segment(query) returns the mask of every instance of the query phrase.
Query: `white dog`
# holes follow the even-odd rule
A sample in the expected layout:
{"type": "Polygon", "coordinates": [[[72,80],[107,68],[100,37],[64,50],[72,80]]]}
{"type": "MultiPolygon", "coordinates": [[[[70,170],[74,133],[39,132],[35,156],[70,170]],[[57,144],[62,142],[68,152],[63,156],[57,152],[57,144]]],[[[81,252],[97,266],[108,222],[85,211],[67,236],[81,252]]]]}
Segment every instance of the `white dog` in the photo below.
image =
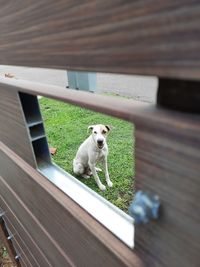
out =
{"type": "Polygon", "coordinates": [[[100,125],[92,125],[87,128],[92,131],[91,135],[81,144],[73,161],[73,172],[78,175],[80,175],[84,178],[90,178],[90,175],[93,175],[96,182],[98,186],[101,190],[105,190],[106,188],[101,182],[97,173],[97,171],[101,171],[101,169],[95,167],[97,163],[98,162],[102,161],[104,167],[106,180],[108,186],[111,187],[113,185],[109,177],[107,162],[108,148],[106,141],[106,137],[108,132],[110,131],[110,127],[107,125],[98,124],[100,125]]]}

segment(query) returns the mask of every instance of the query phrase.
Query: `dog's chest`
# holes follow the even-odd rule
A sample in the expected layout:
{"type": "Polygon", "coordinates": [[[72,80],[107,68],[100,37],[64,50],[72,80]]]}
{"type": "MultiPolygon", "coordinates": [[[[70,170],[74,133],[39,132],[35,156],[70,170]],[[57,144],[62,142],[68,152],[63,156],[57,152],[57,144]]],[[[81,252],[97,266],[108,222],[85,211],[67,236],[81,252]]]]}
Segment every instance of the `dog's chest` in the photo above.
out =
{"type": "Polygon", "coordinates": [[[96,152],[97,161],[100,161],[104,159],[106,155],[106,150],[102,149],[103,150],[98,150],[100,151],[96,152]]]}

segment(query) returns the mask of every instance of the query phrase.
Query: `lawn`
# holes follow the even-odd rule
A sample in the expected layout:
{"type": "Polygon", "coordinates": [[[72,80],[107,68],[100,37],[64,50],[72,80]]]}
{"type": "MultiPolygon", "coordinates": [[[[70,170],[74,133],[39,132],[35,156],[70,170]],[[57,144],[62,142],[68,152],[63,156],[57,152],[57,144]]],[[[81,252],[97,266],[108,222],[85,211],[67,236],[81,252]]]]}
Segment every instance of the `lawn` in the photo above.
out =
{"type": "MultiPolygon", "coordinates": [[[[48,140],[49,146],[57,148],[57,153],[53,157],[53,161],[69,173],[73,175],[72,166],[72,162],[80,145],[88,136],[87,127],[93,124],[104,124],[112,126],[112,130],[107,139],[109,149],[108,164],[110,177],[113,184],[112,188],[107,188],[107,190],[103,192],[99,190],[93,178],[86,179],[75,177],[85,184],[118,207],[126,212],[130,203],[133,198],[133,186],[134,182],[133,178],[134,174],[134,165],[133,148],[134,144],[133,133],[134,129],[132,124],[122,120],[81,108],[72,105],[45,98],[39,100],[48,140]]],[[[106,185],[104,174],[103,172],[99,174],[102,183],[106,185]]]]}

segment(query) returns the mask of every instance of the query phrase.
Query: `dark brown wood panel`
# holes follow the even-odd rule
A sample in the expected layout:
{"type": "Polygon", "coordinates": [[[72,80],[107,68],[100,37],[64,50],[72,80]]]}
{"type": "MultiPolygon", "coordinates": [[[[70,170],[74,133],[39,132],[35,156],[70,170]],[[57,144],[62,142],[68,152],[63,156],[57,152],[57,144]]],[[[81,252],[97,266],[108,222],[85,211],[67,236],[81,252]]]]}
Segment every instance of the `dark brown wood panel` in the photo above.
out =
{"type": "Polygon", "coordinates": [[[48,260],[42,252],[27,230],[24,227],[20,221],[20,214],[15,215],[11,209],[6,202],[6,198],[5,200],[1,195],[0,200],[1,206],[5,212],[4,221],[5,219],[6,224],[13,235],[13,240],[18,244],[20,244],[20,248],[19,253],[23,253],[23,255],[21,255],[21,257],[23,261],[26,257],[31,264],[31,266],[50,266],[50,264],[48,260]]]}
{"type": "MultiPolygon", "coordinates": [[[[132,99],[127,99],[110,96],[99,95],[81,91],[78,91],[70,89],[66,90],[58,86],[54,86],[33,82],[22,80],[18,80],[12,79],[2,78],[0,83],[7,90],[14,92],[19,91],[27,93],[27,94],[40,95],[75,105],[86,108],[109,115],[117,117],[132,122],[137,126],[144,122],[150,124],[154,125],[156,132],[156,126],[155,122],[162,126],[163,132],[168,126],[173,130],[176,125],[178,120],[184,128],[185,124],[194,129],[198,128],[199,122],[199,115],[186,113],[176,112],[166,109],[157,107],[152,104],[136,101],[132,99]]],[[[187,131],[187,134],[192,136],[193,132],[187,131]]]]}
{"type": "Polygon", "coordinates": [[[115,116],[130,121],[134,115],[142,117],[145,114],[147,114],[146,109],[148,109],[150,105],[149,104],[127,99],[114,97],[111,96],[99,95],[86,92],[69,89],[65,89],[58,86],[48,85],[40,83],[21,80],[3,78],[0,80],[0,84],[7,90],[12,91],[15,93],[19,91],[27,93],[27,94],[40,95],[55,99],[79,106],[85,108],[115,116]]]}
{"type": "MultiPolygon", "coordinates": [[[[14,265],[15,261],[15,253],[13,248],[7,238],[7,231],[5,234],[5,226],[4,222],[1,217],[0,220],[0,245],[2,248],[2,243],[6,248],[7,252],[9,255],[10,260],[14,265]]],[[[0,263],[2,266],[2,260],[0,257],[0,263]]],[[[1,208],[0,207],[0,212],[2,212],[1,208]]],[[[2,258],[2,255],[1,256],[2,258]]]]}
{"type": "Polygon", "coordinates": [[[45,0],[37,1],[29,1],[23,0],[17,1],[11,0],[9,1],[1,1],[0,18],[0,64],[20,65],[69,69],[138,74],[153,75],[165,77],[171,77],[199,79],[200,75],[200,2],[196,0],[177,0],[161,1],[151,0],[133,1],[109,0],[93,1],[69,0],[49,1],[45,0]]]}
{"type": "Polygon", "coordinates": [[[8,88],[1,85],[0,88],[0,140],[10,147],[14,151],[24,159],[32,166],[34,167],[36,166],[28,132],[28,131],[25,125],[25,121],[19,99],[18,92],[16,91],[11,92],[8,88]]]}
{"type": "Polygon", "coordinates": [[[102,266],[103,263],[106,266],[143,266],[142,261],[136,256],[134,252],[127,247],[107,230],[76,204],[68,197],[58,189],[45,178],[2,143],[0,143],[0,172],[2,177],[0,180],[0,194],[6,200],[7,204],[18,217],[24,228],[28,231],[32,238],[37,243],[41,250],[48,259],[52,266],[102,266]],[[8,169],[3,166],[10,166],[8,169]]]}
{"type": "Polygon", "coordinates": [[[14,246],[17,251],[21,251],[20,255],[19,255],[21,259],[19,260],[18,258],[17,262],[19,267],[31,267],[35,265],[32,265],[26,254],[24,252],[21,247],[21,242],[20,244],[15,240],[12,241],[14,246]]]}
{"type": "Polygon", "coordinates": [[[150,120],[145,119],[137,122],[136,127],[136,189],[157,194],[160,198],[162,204],[160,216],[160,220],[136,227],[135,248],[148,267],[164,266],[179,267],[195,267],[199,266],[200,258],[199,252],[200,250],[200,227],[199,229],[200,221],[199,213],[200,207],[199,201],[200,183],[200,116],[191,115],[177,112],[173,112],[169,118],[165,117],[161,122],[155,115],[154,120],[150,120]],[[191,119],[191,122],[185,119],[188,115],[191,119]]]}

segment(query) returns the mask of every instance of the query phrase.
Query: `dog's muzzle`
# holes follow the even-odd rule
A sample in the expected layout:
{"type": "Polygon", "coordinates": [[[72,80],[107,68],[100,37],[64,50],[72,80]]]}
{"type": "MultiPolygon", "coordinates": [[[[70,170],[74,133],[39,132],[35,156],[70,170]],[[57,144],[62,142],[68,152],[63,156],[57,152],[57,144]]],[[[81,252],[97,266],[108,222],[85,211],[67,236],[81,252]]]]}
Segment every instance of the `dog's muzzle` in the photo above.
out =
{"type": "Polygon", "coordinates": [[[97,142],[98,148],[102,149],[104,145],[104,144],[103,140],[97,140],[97,142]]]}

